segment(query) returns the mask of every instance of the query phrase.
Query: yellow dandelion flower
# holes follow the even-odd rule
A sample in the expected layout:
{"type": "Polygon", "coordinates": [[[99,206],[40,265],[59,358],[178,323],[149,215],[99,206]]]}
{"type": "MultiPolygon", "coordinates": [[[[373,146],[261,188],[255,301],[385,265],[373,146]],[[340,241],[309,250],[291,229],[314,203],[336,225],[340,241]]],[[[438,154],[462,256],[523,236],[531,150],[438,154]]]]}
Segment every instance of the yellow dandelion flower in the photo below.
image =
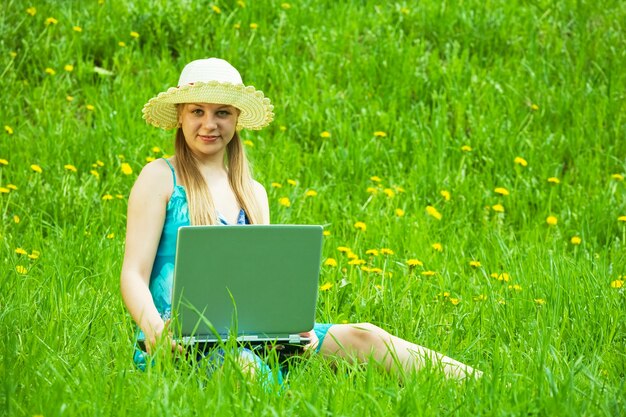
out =
{"type": "Polygon", "coordinates": [[[28,255],[28,258],[35,260],[39,258],[40,254],[40,252],[36,250],[32,250],[31,252],[32,253],[28,255]]]}
{"type": "Polygon", "coordinates": [[[113,239],[115,237],[115,233],[110,233],[106,235],[106,238],[109,239],[113,239]]]}
{"type": "Polygon", "coordinates": [[[45,69],[45,72],[50,75],[55,75],[56,73],[57,72],[53,69],[48,67],[48,68],[45,69]]]}
{"type": "Polygon", "coordinates": [[[510,276],[508,273],[504,272],[502,273],[494,273],[490,274],[491,277],[496,279],[499,281],[509,282],[510,278],[510,276]]]}
{"type": "Polygon", "coordinates": [[[616,288],[614,289],[622,288],[624,284],[624,280],[618,279],[619,280],[615,280],[610,283],[611,288],[616,288]]]}
{"type": "Polygon", "coordinates": [[[89,104],[88,104],[85,106],[88,111],[94,111],[95,109],[95,107],[93,105],[89,104]]]}
{"type": "Polygon", "coordinates": [[[148,156],[145,158],[146,162],[151,162],[155,160],[156,158],[152,156],[148,156]]]}
{"type": "Polygon", "coordinates": [[[510,194],[508,190],[506,188],[500,187],[496,187],[494,191],[494,192],[503,196],[507,196],[510,194]]]}
{"type": "Polygon", "coordinates": [[[519,284],[512,284],[514,285],[510,285],[509,284],[508,289],[511,289],[519,292],[520,290],[521,292],[522,288],[519,284]]]}
{"type": "Polygon", "coordinates": [[[42,173],[42,168],[38,165],[36,164],[32,164],[30,167],[32,171],[36,172],[37,173],[42,173]]]}
{"type": "Polygon", "coordinates": [[[259,25],[256,23],[250,23],[249,28],[250,26],[250,29],[254,30],[258,29],[259,25]]]}
{"type": "Polygon", "coordinates": [[[153,146],[151,149],[152,152],[154,153],[158,153],[162,152],[161,148],[157,146],[153,146]]]}
{"type": "Polygon", "coordinates": [[[10,189],[11,190],[16,190],[19,188],[15,185],[13,184],[7,184],[6,188],[10,189]]]}
{"type": "Polygon", "coordinates": [[[272,182],[271,185],[272,188],[282,188],[282,184],[276,182],[272,182]]]}
{"type": "Polygon", "coordinates": [[[68,64],[64,66],[64,70],[68,72],[72,72],[74,70],[74,66],[70,64],[68,64]]]}
{"type": "Polygon", "coordinates": [[[82,28],[79,26],[73,26],[73,31],[78,32],[82,32],[82,28]]]}
{"type": "MultiPolygon", "coordinates": [[[[373,273],[382,274],[383,272],[384,271],[380,268],[376,267],[372,268],[369,268],[369,272],[373,273]]],[[[361,267],[364,268],[366,267],[361,267]]]]}
{"type": "Polygon", "coordinates": [[[99,178],[100,174],[95,170],[90,170],[90,174],[97,178],[99,178]]]}
{"type": "Polygon", "coordinates": [[[345,253],[350,253],[351,251],[351,249],[347,247],[343,246],[340,246],[336,249],[340,252],[345,253]]]}
{"type": "Polygon", "coordinates": [[[450,292],[446,291],[443,292],[439,294],[438,295],[438,296],[442,296],[442,297],[446,298],[450,296],[450,292]]]}
{"type": "Polygon", "coordinates": [[[324,230],[323,232],[323,236],[330,236],[331,234],[331,232],[327,230],[324,230]]]}
{"type": "Polygon", "coordinates": [[[309,190],[305,192],[305,197],[314,197],[318,195],[318,193],[314,190],[309,190]]]}
{"type": "Polygon", "coordinates": [[[21,248],[16,248],[15,251],[16,254],[21,255],[27,255],[28,253],[25,249],[21,248]]]}
{"type": "Polygon", "coordinates": [[[379,251],[376,249],[369,249],[365,251],[366,255],[375,256],[379,256],[379,251]]]}
{"type": "Polygon", "coordinates": [[[48,17],[45,22],[46,25],[56,25],[58,22],[58,20],[53,17],[48,17]]]}
{"type": "Polygon", "coordinates": [[[281,8],[285,9],[283,10],[287,10],[291,9],[291,5],[288,3],[281,3],[281,8]]]}
{"type": "Polygon", "coordinates": [[[451,193],[449,191],[445,190],[441,190],[440,193],[441,196],[443,197],[445,201],[449,201],[451,198],[451,193]]]}
{"type": "Polygon", "coordinates": [[[436,275],[436,272],[429,270],[421,272],[421,275],[424,276],[432,276],[436,275]]]}
{"type": "Polygon", "coordinates": [[[380,251],[381,254],[386,255],[390,255],[394,254],[394,251],[388,248],[381,248],[380,251]]]}
{"type": "Polygon", "coordinates": [[[278,200],[278,202],[279,204],[285,207],[289,207],[291,206],[291,202],[290,202],[289,198],[285,197],[283,197],[278,200]]]}
{"type": "Polygon", "coordinates": [[[416,259],[408,259],[407,261],[407,265],[410,267],[423,266],[423,264],[420,260],[416,259]]]}
{"type": "Polygon", "coordinates": [[[325,138],[329,138],[331,137],[331,133],[327,131],[323,131],[322,133],[321,131],[320,137],[325,138]]]}
{"type": "Polygon", "coordinates": [[[441,243],[433,243],[431,246],[433,250],[440,252],[444,251],[443,250],[443,247],[441,243]]]}
{"type": "Polygon", "coordinates": [[[102,200],[108,201],[113,200],[113,196],[110,194],[105,194],[104,196],[103,194],[102,200]]]}
{"type": "Polygon", "coordinates": [[[14,132],[13,128],[11,126],[5,125],[4,128],[7,134],[12,135],[14,132]]]}
{"type": "Polygon", "coordinates": [[[140,36],[138,32],[134,31],[131,31],[130,34],[131,37],[136,39],[137,38],[140,36]]]}
{"type": "Polygon", "coordinates": [[[505,211],[504,206],[500,204],[496,204],[492,206],[492,208],[495,212],[499,212],[501,213],[505,211]]]}
{"type": "Polygon", "coordinates": [[[322,291],[327,291],[332,288],[333,284],[328,282],[319,287],[319,290],[322,291]]]}
{"type": "Polygon", "coordinates": [[[375,137],[386,137],[387,135],[387,133],[383,131],[375,131],[374,134],[375,137]]]}
{"type": "Polygon", "coordinates": [[[366,191],[370,194],[376,194],[378,193],[378,189],[374,187],[368,187],[366,191]]]}
{"type": "Polygon", "coordinates": [[[0,159],[0,165],[8,165],[8,160],[4,159],[0,159]]]}
{"type": "Polygon", "coordinates": [[[254,143],[250,140],[244,140],[243,144],[249,147],[254,147],[254,143]]]}
{"type": "Polygon", "coordinates": [[[461,148],[462,151],[467,152],[471,152],[472,150],[472,148],[468,145],[463,145],[461,148]]]}
{"type": "Polygon", "coordinates": [[[118,44],[118,46],[122,47],[126,47],[126,43],[122,41],[119,41],[118,44]]]}
{"type": "Polygon", "coordinates": [[[21,220],[19,216],[18,215],[14,215],[13,218],[14,223],[16,223],[16,224],[20,223],[20,219],[21,220]]]}
{"type": "Polygon", "coordinates": [[[570,240],[571,244],[576,245],[580,245],[582,241],[582,239],[578,236],[573,236],[570,240]]]}
{"type": "Polygon", "coordinates": [[[390,198],[394,197],[395,194],[393,190],[389,188],[385,188],[383,191],[386,195],[389,199],[390,198]]]}
{"type": "Polygon", "coordinates": [[[69,102],[73,101],[74,99],[74,97],[72,96],[68,96],[70,95],[66,96],[66,100],[69,102]]]}
{"type": "Polygon", "coordinates": [[[558,221],[558,219],[554,216],[549,216],[546,218],[546,222],[549,226],[553,226],[557,225],[558,221]]]}
{"type": "Polygon", "coordinates": [[[64,165],[64,168],[69,171],[73,172],[77,172],[77,168],[73,165],[69,164],[65,164],[67,165],[64,165]]]}
{"type": "Polygon", "coordinates": [[[26,9],[26,13],[30,15],[31,16],[35,16],[35,15],[37,11],[35,7],[30,7],[26,9]]]}
{"type": "Polygon", "coordinates": [[[536,298],[535,300],[534,298],[534,302],[538,305],[544,305],[546,303],[545,299],[540,298],[536,298]]]}
{"type": "Polygon", "coordinates": [[[397,208],[396,210],[395,208],[395,215],[398,217],[403,217],[405,215],[405,211],[402,209],[401,208],[397,208]]]}
{"type": "Polygon", "coordinates": [[[481,263],[479,261],[473,260],[469,262],[469,265],[472,267],[477,268],[481,266],[481,263]]]}
{"type": "Polygon", "coordinates": [[[221,10],[218,6],[214,5],[212,5],[211,8],[216,14],[221,14],[221,10]]]}
{"type": "Polygon", "coordinates": [[[550,177],[546,180],[550,183],[553,184],[560,184],[560,180],[556,177],[550,177]]]}
{"type": "Polygon", "coordinates": [[[619,216],[618,219],[618,221],[625,222],[626,222],[626,216],[619,216]]]}
{"type": "Polygon", "coordinates": [[[449,298],[450,303],[456,306],[457,305],[461,302],[460,301],[458,298],[449,298]]]}
{"type": "Polygon", "coordinates": [[[127,175],[131,175],[133,172],[132,168],[129,163],[123,162],[125,163],[122,163],[120,168],[123,174],[127,175]]]}
{"type": "Polygon", "coordinates": [[[338,263],[337,263],[336,259],[332,258],[327,258],[325,262],[324,263],[325,266],[336,267],[337,267],[338,263]]]}
{"type": "Polygon", "coordinates": [[[519,157],[515,157],[514,162],[514,163],[523,167],[525,167],[529,164],[528,163],[524,158],[517,156],[519,157]]]}
{"type": "Polygon", "coordinates": [[[359,256],[351,251],[350,251],[346,253],[347,257],[350,259],[358,259],[359,257],[359,256]]]}
{"type": "Polygon", "coordinates": [[[426,207],[427,214],[433,217],[438,220],[440,220],[442,219],[442,215],[434,206],[430,206],[430,205],[426,207]]]}
{"type": "Polygon", "coordinates": [[[292,179],[287,179],[287,183],[292,186],[296,186],[297,185],[297,181],[296,181],[292,179]]]}
{"type": "Polygon", "coordinates": [[[539,110],[539,106],[536,104],[534,103],[530,105],[530,109],[533,111],[535,111],[539,110]]]}
{"type": "Polygon", "coordinates": [[[618,181],[622,181],[624,180],[624,176],[622,174],[616,173],[611,175],[611,178],[616,180],[618,181]]]}
{"type": "Polygon", "coordinates": [[[11,191],[9,189],[4,187],[0,187],[0,194],[7,194],[11,191]]]}
{"type": "Polygon", "coordinates": [[[365,264],[366,262],[365,260],[359,259],[353,259],[348,262],[349,265],[356,265],[356,266],[365,264]]]}
{"type": "Polygon", "coordinates": [[[21,265],[17,265],[16,268],[16,272],[21,275],[23,275],[27,274],[28,271],[25,267],[21,265]]]}
{"type": "Polygon", "coordinates": [[[366,231],[367,227],[365,223],[360,221],[357,221],[354,225],[355,228],[364,231],[366,231]]]}
{"type": "Polygon", "coordinates": [[[484,294],[480,294],[477,296],[473,297],[473,300],[476,301],[485,301],[487,298],[488,297],[484,294]]]}
{"type": "Polygon", "coordinates": [[[124,197],[125,196],[121,194],[117,194],[114,196],[118,199],[123,199],[124,197]]]}

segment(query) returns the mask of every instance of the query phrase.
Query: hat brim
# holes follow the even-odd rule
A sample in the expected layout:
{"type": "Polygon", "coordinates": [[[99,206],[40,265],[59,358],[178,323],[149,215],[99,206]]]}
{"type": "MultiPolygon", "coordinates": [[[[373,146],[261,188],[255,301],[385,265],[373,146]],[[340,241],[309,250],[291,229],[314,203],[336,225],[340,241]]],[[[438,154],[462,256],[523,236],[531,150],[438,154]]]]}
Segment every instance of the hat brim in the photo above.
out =
{"type": "Polygon", "coordinates": [[[274,117],[273,108],[269,99],[260,91],[251,86],[213,81],[199,82],[178,87],[172,87],[152,98],[145,104],[142,110],[143,116],[147,123],[163,129],[172,129],[178,127],[178,119],[177,104],[184,103],[215,103],[231,105],[241,110],[238,120],[237,129],[243,129],[259,130],[270,124],[274,117]]]}

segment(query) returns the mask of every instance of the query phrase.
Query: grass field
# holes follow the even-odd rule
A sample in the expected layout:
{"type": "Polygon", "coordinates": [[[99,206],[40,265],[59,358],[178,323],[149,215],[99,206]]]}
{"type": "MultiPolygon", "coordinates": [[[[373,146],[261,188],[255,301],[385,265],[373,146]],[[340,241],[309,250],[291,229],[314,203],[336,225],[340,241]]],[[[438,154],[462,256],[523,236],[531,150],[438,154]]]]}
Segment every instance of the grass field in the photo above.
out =
{"type": "Polygon", "coordinates": [[[5,1],[0,6],[0,185],[2,272],[0,276],[0,413],[10,416],[113,415],[405,415],[520,415],[617,416],[626,414],[626,182],[626,2],[579,0],[474,0],[401,2],[259,1],[5,1]],[[200,368],[164,362],[144,373],[131,362],[134,326],[120,299],[119,280],[124,241],[126,200],[135,177],[147,161],[173,152],[173,134],[148,127],[141,118],[141,107],[149,98],[175,84],[185,62],[211,56],[226,58],[241,71],[245,82],[263,90],[275,105],[276,121],[262,132],[243,132],[256,177],[268,189],[273,223],[312,223],[326,226],[317,321],[334,323],[367,321],[485,371],[482,381],[458,385],[429,370],[397,379],[374,366],[358,368],[342,361],[332,365],[316,357],[292,364],[285,391],[278,394],[244,378],[236,366],[227,366],[211,378],[200,368]]]}

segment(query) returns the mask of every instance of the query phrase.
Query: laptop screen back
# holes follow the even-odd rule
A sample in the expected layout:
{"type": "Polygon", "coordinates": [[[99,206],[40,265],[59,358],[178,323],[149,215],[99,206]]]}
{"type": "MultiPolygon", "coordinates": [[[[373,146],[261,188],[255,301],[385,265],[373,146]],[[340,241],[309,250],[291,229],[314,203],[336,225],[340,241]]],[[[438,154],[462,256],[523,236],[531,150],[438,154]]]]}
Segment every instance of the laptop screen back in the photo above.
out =
{"type": "Polygon", "coordinates": [[[182,336],[198,336],[219,334],[222,339],[230,335],[262,335],[270,337],[294,334],[311,330],[314,326],[322,242],[322,227],[313,225],[268,225],[220,226],[192,226],[179,228],[174,278],[173,309],[182,336]]]}

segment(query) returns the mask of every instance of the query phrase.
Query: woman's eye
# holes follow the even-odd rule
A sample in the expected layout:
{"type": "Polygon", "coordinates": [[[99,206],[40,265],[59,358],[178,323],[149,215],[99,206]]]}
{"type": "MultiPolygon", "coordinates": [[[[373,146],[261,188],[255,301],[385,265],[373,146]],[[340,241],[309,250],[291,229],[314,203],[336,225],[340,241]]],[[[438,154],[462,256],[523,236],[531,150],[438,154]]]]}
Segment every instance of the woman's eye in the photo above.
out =
{"type": "Polygon", "coordinates": [[[203,114],[203,110],[201,109],[194,109],[193,111],[192,109],[192,114],[196,115],[197,116],[201,116],[203,114]]]}
{"type": "Polygon", "coordinates": [[[217,112],[217,115],[221,117],[228,117],[231,113],[229,111],[225,110],[221,110],[217,112]]]}

